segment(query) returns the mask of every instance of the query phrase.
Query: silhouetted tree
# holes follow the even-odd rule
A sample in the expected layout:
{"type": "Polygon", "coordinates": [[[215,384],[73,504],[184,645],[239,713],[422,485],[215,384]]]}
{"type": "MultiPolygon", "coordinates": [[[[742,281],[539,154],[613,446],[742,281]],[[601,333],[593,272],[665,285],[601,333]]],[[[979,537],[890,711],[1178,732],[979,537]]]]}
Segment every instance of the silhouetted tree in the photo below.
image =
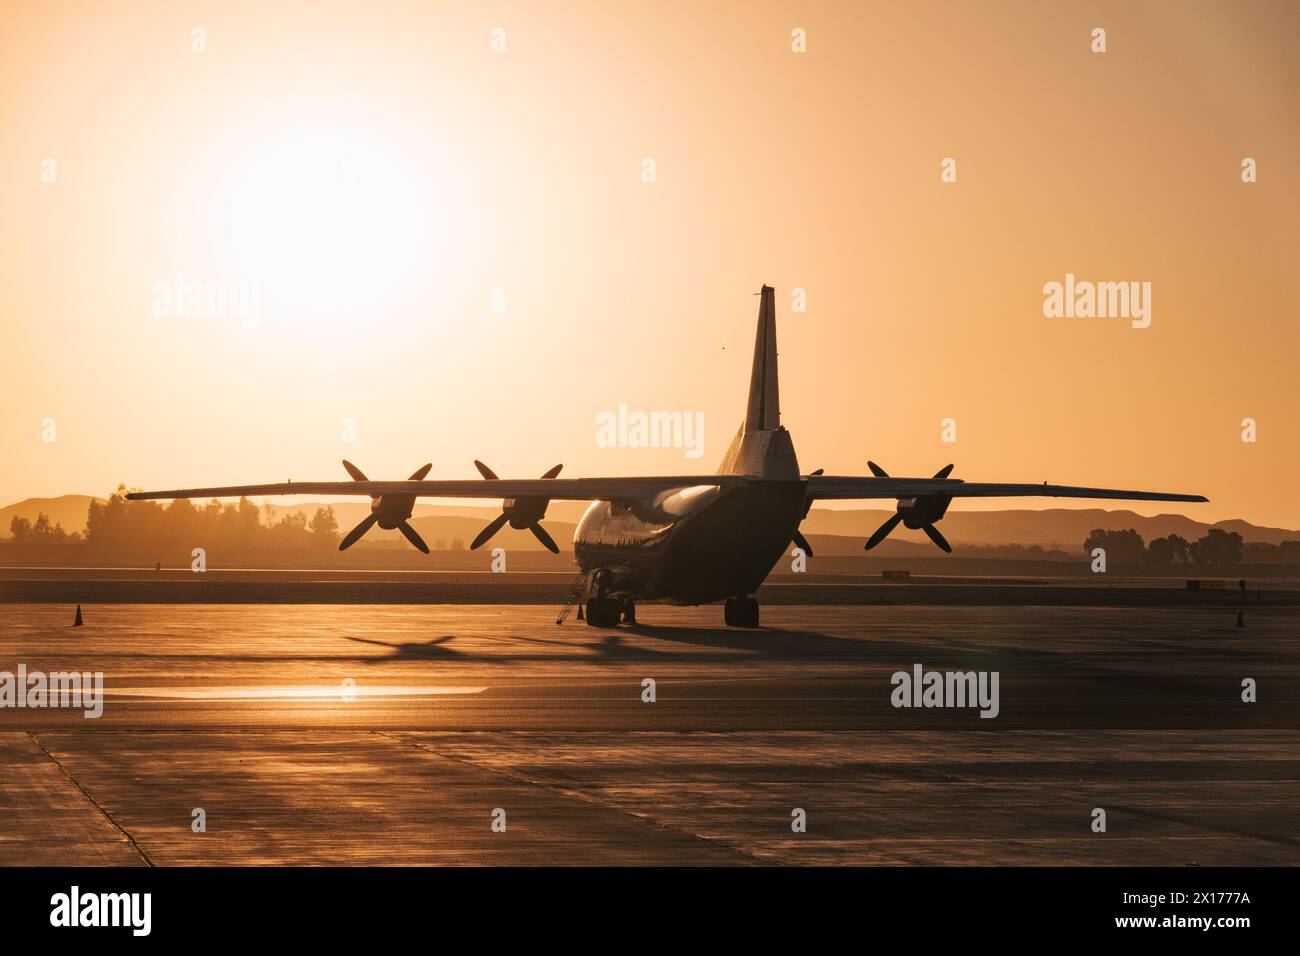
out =
{"type": "Polygon", "coordinates": [[[1094,529],[1084,543],[1084,550],[1088,555],[1097,547],[1105,550],[1108,561],[1123,563],[1138,563],[1145,558],[1145,547],[1141,535],[1134,529],[1115,531],[1100,529],[1094,529]]]}
{"type": "MultiPolygon", "coordinates": [[[[153,501],[127,501],[125,486],[120,486],[105,502],[91,501],[87,515],[86,543],[100,549],[135,549],[165,546],[182,548],[186,551],[203,546],[210,554],[238,554],[260,547],[307,548],[313,541],[302,513],[285,514],[278,523],[273,521],[274,509],[266,509],[264,525],[259,508],[244,497],[237,503],[223,503],[214,499],[199,507],[188,499],[177,499],[164,508],[153,501]]],[[[61,531],[57,526],[53,533],[56,538],[61,531]]]]}
{"type": "Polygon", "coordinates": [[[1176,563],[1185,563],[1188,555],[1188,541],[1175,534],[1171,534],[1165,537],[1153,539],[1147,546],[1147,558],[1150,563],[1159,566],[1164,566],[1176,563]]]}
{"type": "Polygon", "coordinates": [[[1166,566],[1172,563],[1173,550],[1172,545],[1168,538],[1155,538],[1147,545],[1147,558],[1149,563],[1158,566],[1166,566]]]}
{"type": "Polygon", "coordinates": [[[339,538],[337,521],[332,506],[326,506],[317,510],[310,523],[310,530],[313,537],[313,543],[318,547],[329,547],[335,545],[339,538]]]}
{"type": "Polygon", "coordinates": [[[1189,552],[1194,562],[1210,565],[1234,565],[1241,561],[1243,546],[1243,540],[1240,534],[1236,532],[1229,533],[1219,528],[1211,528],[1208,533],[1189,546],[1189,552]]]}
{"type": "Polygon", "coordinates": [[[281,519],[267,529],[266,540],[270,546],[279,549],[301,549],[310,545],[312,539],[307,529],[307,518],[303,512],[286,512],[281,519]]]}
{"type": "Polygon", "coordinates": [[[25,544],[30,540],[32,529],[31,521],[14,514],[10,524],[10,532],[14,544],[25,544]]]}
{"type": "Polygon", "coordinates": [[[48,515],[41,511],[34,523],[27,519],[14,516],[9,525],[14,544],[63,544],[77,540],[77,535],[69,535],[60,523],[52,523],[48,515]]]}
{"type": "Polygon", "coordinates": [[[194,547],[201,534],[200,529],[201,517],[200,512],[189,499],[175,499],[165,510],[163,525],[162,542],[179,547],[194,547]]]}

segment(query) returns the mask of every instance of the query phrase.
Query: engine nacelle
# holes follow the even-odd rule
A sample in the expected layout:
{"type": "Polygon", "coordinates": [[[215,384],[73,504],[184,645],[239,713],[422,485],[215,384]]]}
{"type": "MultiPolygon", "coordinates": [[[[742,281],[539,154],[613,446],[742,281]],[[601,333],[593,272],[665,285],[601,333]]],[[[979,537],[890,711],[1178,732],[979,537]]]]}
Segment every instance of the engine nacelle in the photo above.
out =
{"type": "Polygon", "coordinates": [[[376,518],[376,522],[381,529],[392,530],[397,528],[412,516],[416,497],[404,495],[388,495],[372,499],[371,509],[376,518]]]}
{"type": "Polygon", "coordinates": [[[502,506],[502,510],[509,520],[510,526],[515,529],[522,530],[543,519],[549,504],[549,498],[539,497],[523,497],[512,499],[505,499],[502,506]]]}
{"type": "Polygon", "coordinates": [[[896,510],[902,519],[904,526],[912,530],[919,530],[940,520],[945,515],[953,496],[945,495],[925,495],[907,499],[897,499],[896,510]]]}

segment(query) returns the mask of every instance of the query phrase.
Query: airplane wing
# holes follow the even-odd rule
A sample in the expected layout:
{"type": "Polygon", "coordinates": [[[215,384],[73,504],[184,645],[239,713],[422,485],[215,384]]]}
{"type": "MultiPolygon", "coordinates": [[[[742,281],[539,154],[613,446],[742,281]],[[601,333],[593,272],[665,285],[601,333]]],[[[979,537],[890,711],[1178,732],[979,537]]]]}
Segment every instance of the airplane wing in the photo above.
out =
{"type": "MultiPolygon", "coordinates": [[[[417,497],[498,499],[534,496],[558,500],[610,500],[644,498],[672,488],[706,485],[729,487],[748,485],[752,480],[740,475],[703,475],[546,479],[472,479],[322,482],[288,482],[156,491],[133,491],[126,496],[132,500],[303,495],[408,495],[417,497]]],[[[1193,502],[1209,500],[1199,495],[1025,483],[978,483],[952,479],[813,475],[805,478],[810,499],[889,499],[933,495],[957,497],[1056,497],[1193,502]]]]}
{"type": "Polygon", "coordinates": [[[731,487],[750,483],[748,478],[730,475],[687,475],[640,477],[521,479],[480,479],[316,482],[290,482],[154,491],[132,491],[125,496],[130,500],[300,495],[358,495],[374,497],[389,495],[443,498],[505,499],[535,496],[558,500],[590,501],[644,498],[668,489],[704,485],[731,487]]]}
{"type": "Polygon", "coordinates": [[[867,499],[912,498],[924,495],[940,495],[954,497],[1055,497],[1186,502],[1207,502],[1207,498],[1201,495],[1097,488],[1048,484],[967,482],[954,479],[811,475],[806,478],[809,498],[818,500],[831,499],[867,499]]]}

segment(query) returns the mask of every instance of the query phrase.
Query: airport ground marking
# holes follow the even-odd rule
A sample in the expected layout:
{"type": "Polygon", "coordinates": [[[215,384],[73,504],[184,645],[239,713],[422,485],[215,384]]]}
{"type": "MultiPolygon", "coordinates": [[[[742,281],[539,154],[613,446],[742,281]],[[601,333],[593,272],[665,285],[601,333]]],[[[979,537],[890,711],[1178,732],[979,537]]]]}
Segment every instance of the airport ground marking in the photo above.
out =
{"type": "Polygon", "coordinates": [[[507,768],[487,766],[469,758],[444,752],[419,741],[409,740],[391,732],[371,729],[371,733],[430,755],[465,765],[479,771],[506,778],[512,782],[537,788],[567,799],[574,800],[605,811],[625,816],[658,829],[680,835],[710,846],[731,851],[752,861],[766,865],[784,865],[779,861],[771,860],[729,843],[702,835],[601,801],[583,792],[542,782],[507,768]]]}
{"type": "Polygon", "coordinates": [[[1300,847],[1300,841],[1292,837],[1262,834],[1239,828],[1206,823],[1173,814],[1161,813],[1147,808],[1118,805],[1115,809],[1161,821],[1180,824],[1209,831],[1291,847],[1300,847]]]}
{"type": "Polygon", "coordinates": [[[27,734],[40,751],[55,765],[60,772],[105,819],[124,837],[127,842],[144,861],[147,866],[154,867],[155,865],[148,855],[140,846],[135,839],[86,789],[64,765],[50,752],[33,732],[27,730],[27,734]]]}

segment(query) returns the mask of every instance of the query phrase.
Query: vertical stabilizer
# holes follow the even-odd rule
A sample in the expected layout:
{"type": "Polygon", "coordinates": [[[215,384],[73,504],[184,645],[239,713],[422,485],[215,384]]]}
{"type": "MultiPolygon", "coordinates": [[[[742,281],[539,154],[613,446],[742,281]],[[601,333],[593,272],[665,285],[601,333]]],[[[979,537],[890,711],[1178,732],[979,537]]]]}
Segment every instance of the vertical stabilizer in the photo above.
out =
{"type": "Polygon", "coordinates": [[[752,478],[779,481],[797,481],[801,478],[790,434],[780,424],[775,317],[774,288],[764,285],[761,292],[753,365],[745,419],[724,456],[719,469],[720,474],[744,475],[752,478]]]}
{"type": "Polygon", "coordinates": [[[777,430],[780,426],[774,293],[773,287],[764,285],[761,291],[753,363],[744,431],[749,432],[777,430]]]}

